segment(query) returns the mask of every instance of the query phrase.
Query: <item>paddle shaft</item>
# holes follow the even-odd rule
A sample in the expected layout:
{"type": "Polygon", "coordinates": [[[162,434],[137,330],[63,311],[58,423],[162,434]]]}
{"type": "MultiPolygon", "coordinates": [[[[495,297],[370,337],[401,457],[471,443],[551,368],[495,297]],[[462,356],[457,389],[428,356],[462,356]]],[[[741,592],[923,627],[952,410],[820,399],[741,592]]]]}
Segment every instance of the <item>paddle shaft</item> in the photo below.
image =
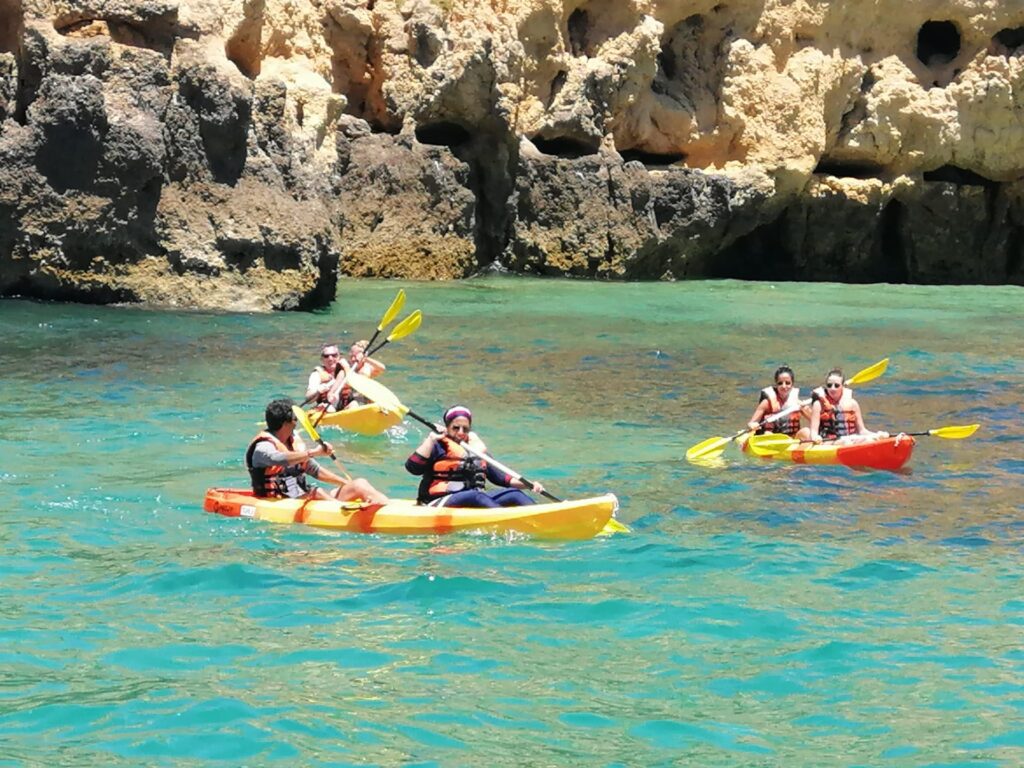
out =
{"type": "MultiPolygon", "coordinates": [[[[485,453],[477,450],[468,445],[468,443],[462,442],[462,447],[472,454],[492,464],[495,468],[509,475],[518,477],[523,483],[532,486],[533,482],[521,474],[504,465],[485,453]]],[[[413,411],[408,410],[407,415],[418,421],[433,432],[439,431],[437,425],[422,417],[413,411]]],[[[561,499],[545,491],[540,494],[554,502],[561,502],[561,499]]]]}
{"type": "Polygon", "coordinates": [[[389,338],[385,338],[380,344],[370,350],[368,345],[367,351],[363,354],[368,358],[377,353],[381,349],[392,340],[389,338]]]}

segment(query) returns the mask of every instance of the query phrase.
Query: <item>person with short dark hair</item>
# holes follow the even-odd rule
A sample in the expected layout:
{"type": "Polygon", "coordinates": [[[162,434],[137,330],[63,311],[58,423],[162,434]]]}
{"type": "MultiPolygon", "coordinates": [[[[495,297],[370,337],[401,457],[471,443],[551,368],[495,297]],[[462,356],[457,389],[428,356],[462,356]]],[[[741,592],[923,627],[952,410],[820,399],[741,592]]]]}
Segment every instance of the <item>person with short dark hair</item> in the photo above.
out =
{"type": "Polygon", "coordinates": [[[293,411],[293,402],[287,398],[270,401],[265,410],[266,429],[255,436],[248,446],[245,456],[245,465],[250,474],[254,494],[259,497],[274,497],[352,500],[360,499],[374,503],[385,504],[389,499],[363,478],[348,480],[319,465],[313,457],[333,454],[333,448],[327,443],[308,449],[296,432],[296,417],[293,411]],[[338,487],[332,494],[307,482],[306,475],[338,487]]]}
{"type": "Polygon", "coordinates": [[[799,389],[795,387],[795,376],[793,370],[787,365],[782,365],[775,372],[773,378],[774,384],[761,390],[759,402],[748,423],[748,428],[758,434],[769,432],[785,434],[800,440],[810,440],[810,431],[805,427],[801,427],[801,415],[810,418],[810,408],[800,402],[799,389]],[[763,423],[768,419],[780,413],[784,414],[775,420],[763,423]]]}
{"type": "Polygon", "coordinates": [[[422,477],[419,488],[417,503],[448,507],[484,507],[519,506],[533,504],[534,500],[520,489],[529,488],[539,494],[545,490],[540,483],[527,484],[521,477],[503,473],[465,448],[465,443],[480,453],[486,452],[486,447],[471,428],[472,414],[465,406],[453,406],[443,414],[445,433],[430,433],[406,461],[407,472],[422,477]],[[485,480],[504,488],[493,491],[484,491],[485,480]]]}

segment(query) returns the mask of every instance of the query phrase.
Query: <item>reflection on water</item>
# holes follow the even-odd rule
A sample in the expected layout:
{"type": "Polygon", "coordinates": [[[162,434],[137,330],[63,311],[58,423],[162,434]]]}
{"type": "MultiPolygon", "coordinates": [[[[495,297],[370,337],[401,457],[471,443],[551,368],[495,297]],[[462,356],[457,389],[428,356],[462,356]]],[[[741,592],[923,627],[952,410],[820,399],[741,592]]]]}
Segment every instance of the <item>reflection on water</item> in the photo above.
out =
{"type": "MultiPolygon", "coordinates": [[[[698,283],[643,285],[493,279],[457,284],[405,284],[410,305],[426,315],[421,329],[386,348],[386,382],[406,404],[430,418],[457,401],[473,408],[476,426],[497,457],[565,497],[615,491],[633,534],[568,544],[484,536],[410,539],[347,535],[209,516],[200,510],[204,488],[246,484],[241,457],[269,398],[301,395],[321,343],[366,337],[399,287],[390,283],[345,282],[334,309],[313,315],[222,315],[0,302],[0,380],[11,407],[0,412],[4,596],[0,599],[4,756],[14,764],[279,763],[489,765],[821,765],[823,753],[851,765],[1019,765],[1024,759],[1020,720],[1024,658],[1016,638],[1023,620],[1021,395],[1024,365],[1015,353],[1024,306],[1020,289],[698,283]],[[734,445],[699,466],[681,458],[691,444],[741,428],[775,367],[788,362],[806,390],[838,363],[850,374],[888,355],[890,371],[856,390],[870,427],[911,431],[978,422],[981,430],[967,441],[921,437],[906,474],[791,465],[745,458],[734,445]]],[[[401,466],[423,434],[411,421],[376,439],[324,430],[347,466],[397,497],[414,494],[416,482],[401,466]]]]}

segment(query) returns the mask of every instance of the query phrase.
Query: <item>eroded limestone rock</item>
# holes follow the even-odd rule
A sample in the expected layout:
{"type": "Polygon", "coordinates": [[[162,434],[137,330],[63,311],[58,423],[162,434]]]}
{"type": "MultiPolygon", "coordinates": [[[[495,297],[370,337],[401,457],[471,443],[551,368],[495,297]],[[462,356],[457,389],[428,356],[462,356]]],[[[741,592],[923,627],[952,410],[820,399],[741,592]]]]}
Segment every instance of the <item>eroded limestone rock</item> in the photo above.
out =
{"type": "Polygon", "coordinates": [[[1019,181],[1024,169],[1024,27],[1015,5],[965,0],[926,4],[770,0],[727,4],[697,0],[112,0],[0,0],[0,293],[152,302],[300,307],[329,301],[338,274],[449,278],[498,263],[513,270],[617,278],[676,278],[700,275],[945,282],[1021,282],[1019,181]]]}

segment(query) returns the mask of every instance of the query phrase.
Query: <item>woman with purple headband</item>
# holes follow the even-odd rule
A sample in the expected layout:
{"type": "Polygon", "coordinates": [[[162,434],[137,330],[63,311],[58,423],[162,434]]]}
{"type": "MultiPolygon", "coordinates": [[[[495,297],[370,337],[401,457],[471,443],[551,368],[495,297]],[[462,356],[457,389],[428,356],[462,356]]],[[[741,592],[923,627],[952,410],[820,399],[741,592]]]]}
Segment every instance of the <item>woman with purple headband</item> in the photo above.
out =
{"type": "Polygon", "coordinates": [[[475,432],[471,432],[472,414],[465,406],[452,406],[444,414],[445,433],[430,433],[407,460],[406,468],[410,473],[422,477],[418,493],[418,503],[436,506],[459,507],[492,507],[530,505],[536,502],[520,489],[529,488],[538,494],[544,490],[540,483],[526,484],[518,475],[510,475],[498,470],[466,449],[466,445],[481,453],[487,449],[475,432]],[[484,491],[485,480],[504,488],[500,490],[484,491]]]}

